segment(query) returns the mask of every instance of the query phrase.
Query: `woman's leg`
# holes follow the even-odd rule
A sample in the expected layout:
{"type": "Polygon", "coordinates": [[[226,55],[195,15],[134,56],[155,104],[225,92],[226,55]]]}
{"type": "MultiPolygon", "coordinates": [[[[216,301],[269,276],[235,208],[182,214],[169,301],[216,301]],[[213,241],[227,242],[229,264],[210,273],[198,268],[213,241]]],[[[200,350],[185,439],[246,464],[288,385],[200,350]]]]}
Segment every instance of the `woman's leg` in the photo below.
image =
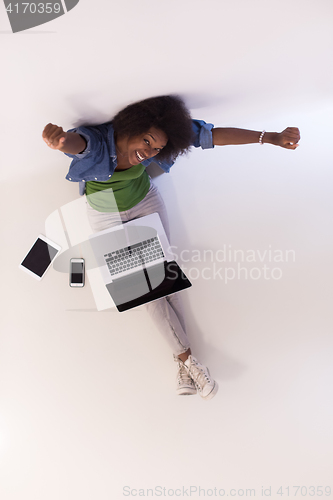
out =
{"type": "Polygon", "coordinates": [[[190,343],[187,337],[183,317],[179,307],[180,305],[180,300],[178,296],[175,300],[175,295],[171,295],[151,302],[145,305],[146,310],[150,315],[155,324],[166,340],[171,348],[175,356],[179,356],[190,350],[190,343]]]}
{"type": "MultiPolygon", "coordinates": [[[[173,351],[174,355],[183,357],[185,361],[190,353],[190,344],[186,333],[181,301],[179,294],[175,294],[156,300],[145,305],[146,310],[149,313],[158,329],[166,339],[173,351]],[[187,353],[186,357],[183,353],[187,353]]],[[[168,239],[170,243],[170,234],[169,223],[166,208],[163,200],[156,186],[151,183],[151,187],[145,199],[128,211],[129,220],[145,216],[155,212],[159,214],[168,239]]]]}

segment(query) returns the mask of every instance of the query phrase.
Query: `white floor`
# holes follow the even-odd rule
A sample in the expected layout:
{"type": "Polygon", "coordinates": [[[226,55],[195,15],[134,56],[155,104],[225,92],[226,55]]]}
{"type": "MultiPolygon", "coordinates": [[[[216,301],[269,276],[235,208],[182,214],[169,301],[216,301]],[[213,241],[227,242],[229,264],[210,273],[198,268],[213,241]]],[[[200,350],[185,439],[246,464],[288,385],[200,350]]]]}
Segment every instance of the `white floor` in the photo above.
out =
{"type": "Polygon", "coordinates": [[[4,9],[0,7],[1,78],[1,183],[2,243],[0,387],[0,500],[107,500],[133,496],[198,498],[217,496],[287,498],[328,497],[332,481],[332,396],[332,250],[333,173],[332,164],[332,35],[333,5],[327,1],[260,1],[188,0],[162,2],[126,0],[113,6],[110,1],[81,2],[72,10],[53,22],[13,35],[4,9]],[[48,121],[68,129],[79,123],[102,123],[129,102],[164,93],[180,93],[187,102],[193,116],[221,126],[280,131],[289,126],[299,126],[302,138],[298,150],[290,151],[268,145],[230,146],[192,152],[178,160],[170,173],[155,178],[168,208],[173,243],[180,262],[192,280],[193,287],[183,295],[188,331],[195,355],[210,368],[220,387],[215,399],[205,402],[199,396],[182,398],[175,395],[175,365],[170,351],[142,308],[121,314],[112,310],[97,312],[89,283],[82,291],[69,288],[67,275],[51,269],[40,283],[18,270],[18,264],[52,212],[78,197],[78,186],[65,180],[70,159],[47,148],[40,136],[48,121]]]}

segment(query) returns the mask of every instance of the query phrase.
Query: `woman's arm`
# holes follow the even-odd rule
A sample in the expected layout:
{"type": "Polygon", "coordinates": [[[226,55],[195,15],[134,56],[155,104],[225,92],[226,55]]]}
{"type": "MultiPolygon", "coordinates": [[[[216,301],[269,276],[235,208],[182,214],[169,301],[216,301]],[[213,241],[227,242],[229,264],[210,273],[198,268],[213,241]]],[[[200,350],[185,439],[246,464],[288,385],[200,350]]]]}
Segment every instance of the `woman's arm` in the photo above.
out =
{"type": "Polygon", "coordinates": [[[74,154],[79,154],[84,151],[87,145],[86,141],[81,135],[74,132],[64,132],[62,128],[56,125],[49,123],[44,129],[42,136],[47,145],[52,149],[62,151],[60,152],[76,155],[74,154]]]}
{"type": "MultiPolygon", "coordinates": [[[[255,131],[235,128],[212,128],[213,140],[213,145],[236,145],[243,144],[258,143],[262,132],[255,131]]],[[[262,143],[269,143],[289,149],[296,149],[298,146],[298,142],[300,139],[300,133],[298,128],[294,127],[289,127],[280,133],[274,132],[264,132],[262,139],[262,143]]]]}

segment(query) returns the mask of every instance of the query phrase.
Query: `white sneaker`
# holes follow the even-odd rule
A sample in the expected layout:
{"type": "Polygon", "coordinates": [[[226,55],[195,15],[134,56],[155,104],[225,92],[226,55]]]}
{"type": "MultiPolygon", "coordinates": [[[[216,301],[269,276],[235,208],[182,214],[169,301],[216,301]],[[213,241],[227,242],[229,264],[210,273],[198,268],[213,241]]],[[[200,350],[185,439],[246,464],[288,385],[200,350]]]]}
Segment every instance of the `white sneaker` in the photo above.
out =
{"type": "Polygon", "coordinates": [[[218,385],[211,377],[208,368],[199,363],[196,358],[190,355],[184,364],[190,376],[194,382],[197,389],[199,393],[202,398],[208,400],[214,397],[214,396],[218,390],[218,385]]]}
{"type": "Polygon", "coordinates": [[[176,388],[176,393],[179,395],[192,395],[197,393],[196,387],[184,364],[179,358],[175,357],[175,361],[177,362],[178,368],[176,383],[177,387],[176,388]]]}

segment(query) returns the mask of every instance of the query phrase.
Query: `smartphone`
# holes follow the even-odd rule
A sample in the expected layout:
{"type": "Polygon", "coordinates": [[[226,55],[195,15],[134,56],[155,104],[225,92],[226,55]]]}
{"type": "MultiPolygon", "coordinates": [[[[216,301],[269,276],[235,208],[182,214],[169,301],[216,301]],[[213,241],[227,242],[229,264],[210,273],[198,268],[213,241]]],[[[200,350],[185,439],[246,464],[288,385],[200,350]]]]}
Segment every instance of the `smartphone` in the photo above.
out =
{"type": "Polygon", "coordinates": [[[38,280],[41,280],[55,258],[61,249],[61,247],[43,235],[40,234],[19,266],[23,270],[38,280]]]}
{"type": "Polygon", "coordinates": [[[69,283],[71,287],[82,287],[84,286],[85,276],[85,262],[83,258],[72,258],[70,261],[70,281],[69,283]]]}

